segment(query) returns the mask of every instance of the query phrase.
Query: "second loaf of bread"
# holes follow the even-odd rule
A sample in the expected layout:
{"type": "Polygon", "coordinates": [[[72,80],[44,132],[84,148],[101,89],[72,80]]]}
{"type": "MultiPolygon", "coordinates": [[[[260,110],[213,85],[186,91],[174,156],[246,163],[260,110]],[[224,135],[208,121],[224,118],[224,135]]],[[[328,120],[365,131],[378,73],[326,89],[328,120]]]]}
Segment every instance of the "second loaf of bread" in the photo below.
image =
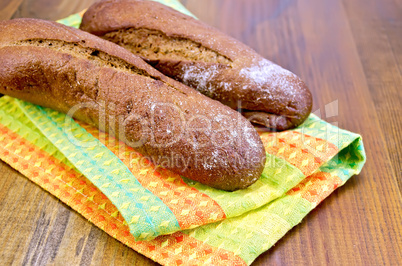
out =
{"type": "Polygon", "coordinates": [[[91,33],[116,43],[142,57],[161,72],[196,89],[202,93],[227,105],[234,109],[242,108],[242,113],[251,121],[276,130],[286,130],[300,125],[309,115],[312,107],[312,96],[306,85],[299,77],[262,57],[249,47],[214,28],[202,22],[154,1],[132,0],[104,0],[91,6],[84,15],[80,28],[91,33]]]}

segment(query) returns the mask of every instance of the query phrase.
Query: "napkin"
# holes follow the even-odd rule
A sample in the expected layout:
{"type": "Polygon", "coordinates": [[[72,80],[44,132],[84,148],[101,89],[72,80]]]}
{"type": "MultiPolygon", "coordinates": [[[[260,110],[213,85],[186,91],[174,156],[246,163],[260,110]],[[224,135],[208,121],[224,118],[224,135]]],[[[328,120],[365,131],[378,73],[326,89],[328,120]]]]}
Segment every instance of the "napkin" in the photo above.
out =
{"type": "MultiPolygon", "coordinates": [[[[365,162],[365,155],[362,140],[359,135],[343,130],[322,120],[312,114],[304,124],[293,130],[274,133],[260,133],[266,152],[267,159],[261,178],[247,189],[231,192],[214,189],[188,179],[152,163],[139,153],[108,134],[56,111],[5,96],[0,98],[0,158],[14,168],[81,214],[87,219],[116,239],[157,262],[168,265],[195,264],[238,265],[251,264],[256,257],[268,249],[338,187],[343,185],[351,176],[359,173],[365,162]]],[[[77,27],[80,22],[81,14],[76,14],[60,22],[77,27]]],[[[178,1],[161,1],[187,13],[178,1]]]]}

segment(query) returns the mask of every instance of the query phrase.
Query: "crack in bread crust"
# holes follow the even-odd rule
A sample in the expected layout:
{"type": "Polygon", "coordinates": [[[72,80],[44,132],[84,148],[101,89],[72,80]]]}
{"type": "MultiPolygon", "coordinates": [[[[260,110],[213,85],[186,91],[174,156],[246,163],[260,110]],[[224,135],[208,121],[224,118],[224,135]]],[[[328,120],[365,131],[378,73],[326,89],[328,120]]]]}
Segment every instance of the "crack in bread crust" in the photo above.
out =
{"type": "Polygon", "coordinates": [[[161,60],[188,61],[223,64],[229,66],[232,64],[232,60],[225,56],[217,52],[202,45],[202,44],[186,38],[180,37],[172,37],[168,36],[163,32],[155,29],[137,28],[127,28],[109,32],[101,37],[105,39],[116,43],[132,52],[152,61],[161,60]]]}
{"type": "Polygon", "coordinates": [[[110,55],[102,51],[97,50],[93,48],[87,47],[77,43],[72,43],[59,40],[39,39],[29,39],[12,43],[12,44],[8,46],[30,46],[43,47],[74,55],[74,56],[92,60],[100,66],[105,66],[115,68],[115,69],[141,75],[156,79],[150,75],[145,71],[138,68],[130,64],[119,58],[110,55]]]}
{"type": "Polygon", "coordinates": [[[78,58],[88,59],[97,65],[103,67],[108,67],[113,68],[117,70],[139,75],[155,80],[161,81],[173,89],[181,93],[187,94],[174,86],[163,81],[159,77],[155,77],[151,75],[144,70],[140,69],[129,63],[128,63],[120,58],[110,55],[108,53],[98,50],[94,48],[86,47],[78,43],[75,43],[58,40],[42,39],[28,39],[12,43],[7,46],[28,46],[41,47],[51,49],[65,53],[70,54],[78,58]]]}

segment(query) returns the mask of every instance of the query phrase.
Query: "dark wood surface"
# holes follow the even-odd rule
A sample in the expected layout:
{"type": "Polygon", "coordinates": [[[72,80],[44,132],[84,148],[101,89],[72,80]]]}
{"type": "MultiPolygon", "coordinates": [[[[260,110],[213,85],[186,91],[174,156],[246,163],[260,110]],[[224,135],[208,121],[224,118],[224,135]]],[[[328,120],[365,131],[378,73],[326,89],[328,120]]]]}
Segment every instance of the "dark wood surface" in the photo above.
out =
{"type": "MultiPolygon", "coordinates": [[[[296,73],[304,79],[314,94],[314,111],[330,122],[337,122],[340,127],[362,134],[367,154],[367,163],[360,175],[352,178],[321,204],[272,248],[257,259],[254,265],[402,265],[402,153],[401,120],[402,86],[402,1],[396,0],[182,0],[186,7],[201,19],[248,44],[263,55],[296,73]],[[329,112],[330,106],[337,106],[337,113],[336,108],[329,112]]],[[[148,265],[153,262],[113,239],[56,199],[4,163],[0,161],[0,261],[6,264],[23,264],[90,265],[106,264],[123,265],[129,264],[148,265]]],[[[12,17],[37,17],[49,19],[61,18],[88,6],[92,0],[73,1],[69,0],[1,0],[0,5],[0,19],[8,19],[12,17]]]]}

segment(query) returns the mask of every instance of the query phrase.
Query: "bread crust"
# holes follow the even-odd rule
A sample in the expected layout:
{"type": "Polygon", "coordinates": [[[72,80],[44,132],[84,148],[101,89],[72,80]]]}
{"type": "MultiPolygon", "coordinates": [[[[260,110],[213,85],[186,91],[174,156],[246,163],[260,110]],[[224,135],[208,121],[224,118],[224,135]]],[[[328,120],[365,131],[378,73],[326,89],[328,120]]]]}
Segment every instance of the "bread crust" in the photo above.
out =
{"type": "Polygon", "coordinates": [[[235,111],[162,74],[134,55],[119,46],[85,32],[53,22],[34,19],[17,19],[0,22],[0,92],[36,104],[70,114],[75,117],[113,134],[121,140],[158,164],[191,179],[216,188],[230,191],[247,187],[258,179],[264,167],[265,153],[261,140],[252,125],[235,111]],[[78,106],[75,111],[70,111],[78,106]]]}
{"type": "Polygon", "coordinates": [[[312,97],[310,91],[302,80],[294,74],[263,58],[251,48],[214,28],[202,22],[154,1],[130,0],[104,0],[91,6],[84,15],[80,28],[86,31],[118,44],[141,56],[161,72],[234,109],[242,108],[242,113],[251,121],[276,130],[286,130],[300,125],[310,114],[312,106],[312,97]],[[144,31],[148,31],[152,48],[155,54],[147,52],[143,45],[147,38],[138,38],[144,31]],[[170,40],[173,48],[167,53],[157,49],[163,49],[167,42],[164,40],[170,40]],[[193,57],[191,53],[201,53],[209,53],[208,58],[193,57]],[[210,60],[213,53],[215,53],[215,60],[210,60]],[[186,56],[178,56],[178,50],[186,56]],[[137,48],[142,45],[142,49],[137,48]]]}

